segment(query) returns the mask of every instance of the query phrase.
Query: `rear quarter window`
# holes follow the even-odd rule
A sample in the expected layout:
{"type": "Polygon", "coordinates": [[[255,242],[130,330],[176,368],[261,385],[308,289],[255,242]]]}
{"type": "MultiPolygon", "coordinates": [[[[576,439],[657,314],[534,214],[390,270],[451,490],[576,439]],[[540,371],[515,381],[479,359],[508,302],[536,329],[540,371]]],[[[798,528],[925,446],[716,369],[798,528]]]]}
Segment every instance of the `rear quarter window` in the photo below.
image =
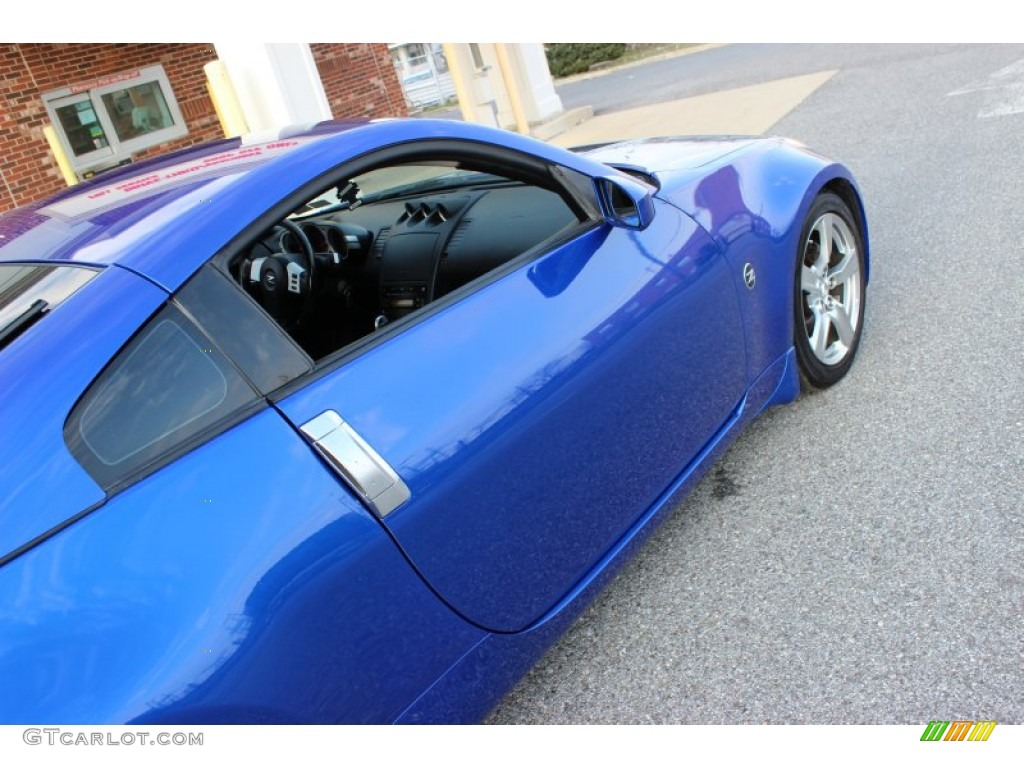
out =
{"type": "Polygon", "coordinates": [[[131,477],[194,446],[220,426],[260,403],[258,395],[219,351],[174,305],[168,305],[143,328],[91,385],[74,408],[65,425],[65,439],[74,456],[102,487],[108,490],[127,481],[131,477]]]}

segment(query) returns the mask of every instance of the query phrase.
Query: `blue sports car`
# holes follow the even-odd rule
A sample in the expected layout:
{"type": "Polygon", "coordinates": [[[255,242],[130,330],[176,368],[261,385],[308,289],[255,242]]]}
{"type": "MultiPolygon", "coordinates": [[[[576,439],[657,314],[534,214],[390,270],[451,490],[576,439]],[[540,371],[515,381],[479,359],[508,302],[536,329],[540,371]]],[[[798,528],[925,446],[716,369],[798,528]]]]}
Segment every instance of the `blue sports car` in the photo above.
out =
{"type": "Polygon", "coordinates": [[[323,124],[260,138],[226,140],[121,168],[0,219],[0,723],[402,723],[479,721],[544,652],[749,422],[766,408],[839,381],[853,362],[863,326],[869,263],[864,205],[849,170],[789,140],[734,137],[630,141],[571,152],[500,130],[442,120],[323,124]]]}

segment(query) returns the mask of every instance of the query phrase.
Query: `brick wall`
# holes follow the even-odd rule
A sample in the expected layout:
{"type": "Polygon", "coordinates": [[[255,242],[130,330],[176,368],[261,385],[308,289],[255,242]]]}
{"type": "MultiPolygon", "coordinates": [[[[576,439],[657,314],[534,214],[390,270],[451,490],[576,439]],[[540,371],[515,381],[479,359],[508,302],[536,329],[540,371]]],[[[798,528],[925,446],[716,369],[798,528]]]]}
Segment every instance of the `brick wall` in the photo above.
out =
{"type": "MultiPolygon", "coordinates": [[[[28,203],[65,188],[64,181],[41,131],[48,121],[41,94],[84,81],[137,68],[159,64],[163,65],[189,131],[187,136],[137,153],[137,159],[221,137],[222,133],[205,86],[204,64],[216,58],[213,44],[46,44],[0,44],[0,212],[28,203]]],[[[385,44],[311,44],[334,118],[399,116],[406,114],[405,102],[385,44]]]]}
{"type": "Polygon", "coordinates": [[[64,188],[63,179],[41,131],[48,121],[41,94],[80,82],[137,68],[159,64],[163,65],[189,131],[187,136],[149,149],[135,157],[143,157],[219,137],[221,132],[205,86],[204,64],[216,58],[212,44],[0,44],[0,211],[31,202],[64,188]]]}
{"type": "Polygon", "coordinates": [[[382,43],[356,44],[313,43],[310,47],[335,119],[364,117],[368,118],[404,116],[408,114],[404,96],[386,45],[382,43]]]}

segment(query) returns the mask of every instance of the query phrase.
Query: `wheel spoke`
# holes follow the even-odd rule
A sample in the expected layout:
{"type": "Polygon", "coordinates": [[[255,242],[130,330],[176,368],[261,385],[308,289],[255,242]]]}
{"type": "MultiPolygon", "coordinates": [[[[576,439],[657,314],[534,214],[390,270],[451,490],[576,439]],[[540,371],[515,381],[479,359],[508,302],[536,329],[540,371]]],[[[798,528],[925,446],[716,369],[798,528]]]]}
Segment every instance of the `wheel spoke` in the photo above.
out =
{"type": "Polygon", "coordinates": [[[827,272],[827,277],[834,281],[835,285],[840,285],[846,282],[851,278],[857,275],[859,271],[859,263],[856,250],[852,247],[850,247],[839,263],[827,272]]]}
{"type": "Polygon", "coordinates": [[[828,340],[831,324],[831,320],[828,314],[818,308],[813,308],[812,313],[814,320],[814,326],[809,341],[812,348],[816,355],[820,360],[824,361],[828,345],[828,340]]]}
{"type": "Polygon", "coordinates": [[[841,304],[836,303],[828,312],[827,315],[835,326],[841,343],[848,348],[852,342],[854,337],[854,329],[847,309],[841,304]]]}
{"type": "Polygon", "coordinates": [[[826,215],[820,219],[816,228],[819,236],[819,250],[818,257],[815,264],[821,274],[825,274],[828,268],[831,259],[833,243],[833,225],[830,217],[826,215]]]}
{"type": "Polygon", "coordinates": [[[810,293],[814,293],[817,288],[818,277],[816,272],[811,268],[805,265],[802,265],[801,270],[801,289],[805,292],[810,293]]]}

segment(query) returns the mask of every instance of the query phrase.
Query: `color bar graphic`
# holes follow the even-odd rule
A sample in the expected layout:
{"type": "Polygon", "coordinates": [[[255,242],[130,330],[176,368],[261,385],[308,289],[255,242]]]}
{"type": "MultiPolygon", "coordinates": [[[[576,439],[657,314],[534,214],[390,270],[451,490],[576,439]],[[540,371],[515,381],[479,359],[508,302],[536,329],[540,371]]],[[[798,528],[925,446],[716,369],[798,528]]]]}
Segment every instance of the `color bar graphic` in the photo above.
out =
{"type": "Polygon", "coordinates": [[[920,739],[922,741],[987,741],[997,723],[996,721],[930,721],[920,739]]]}

